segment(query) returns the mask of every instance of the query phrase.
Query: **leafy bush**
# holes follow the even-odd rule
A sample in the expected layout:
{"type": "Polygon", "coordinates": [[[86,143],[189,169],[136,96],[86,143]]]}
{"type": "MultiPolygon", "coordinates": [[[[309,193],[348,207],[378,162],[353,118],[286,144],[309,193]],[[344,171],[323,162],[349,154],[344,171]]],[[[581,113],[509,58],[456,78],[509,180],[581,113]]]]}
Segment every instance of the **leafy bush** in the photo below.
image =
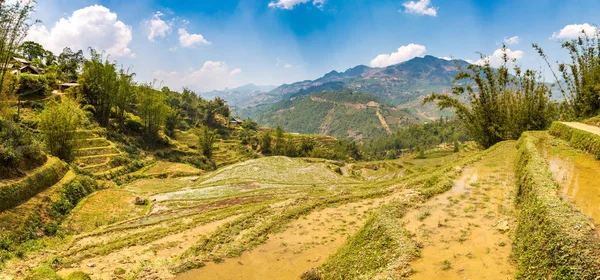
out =
{"type": "MultiPolygon", "coordinates": [[[[488,59],[482,65],[470,64],[465,69],[461,69],[453,81],[458,85],[452,87],[453,96],[442,93],[434,93],[423,101],[428,102],[436,101],[440,109],[452,108],[456,110],[456,116],[467,128],[476,141],[484,148],[488,148],[501,141],[518,139],[524,131],[546,129],[550,124],[556,112],[556,106],[550,99],[551,91],[542,78],[541,74],[532,70],[523,70],[516,65],[511,71],[508,66],[514,61],[506,55],[502,58],[500,67],[496,68],[491,66],[488,59]],[[467,95],[467,100],[463,101],[458,97],[467,95]]],[[[501,53],[509,51],[504,45],[501,53]]]]}
{"type": "Polygon", "coordinates": [[[50,82],[45,75],[33,75],[25,73],[19,75],[18,84],[17,94],[25,96],[32,94],[37,94],[46,96],[50,95],[52,90],[50,86],[50,82]]]}
{"type": "Polygon", "coordinates": [[[62,280],[62,278],[53,270],[49,267],[39,267],[35,269],[28,275],[23,279],[27,280],[62,280]]]}
{"type": "Polygon", "coordinates": [[[126,130],[132,132],[137,133],[141,133],[143,130],[143,125],[139,119],[127,119],[125,122],[125,126],[126,130]]]}
{"type": "Polygon", "coordinates": [[[117,157],[113,157],[109,162],[109,165],[112,167],[123,166],[129,164],[131,161],[128,157],[124,156],[115,156],[117,157]]]}
{"type": "Polygon", "coordinates": [[[80,126],[85,117],[83,112],[79,107],[77,101],[69,99],[64,99],[59,103],[52,101],[46,109],[42,113],[40,117],[40,129],[47,147],[50,153],[68,162],[74,160],[74,146],[76,131],[80,126]]]}
{"type": "Polygon", "coordinates": [[[47,157],[42,153],[40,144],[30,131],[21,127],[12,121],[0,119],[0,179],[10,178],[23,173],[19,170],[26,170],[43,164],[47,157]]]}
{"type": "Polygon", "coordinates": [[[90,280],[92,279],[89,275],[85,273],[80,271],[76,271],[68,275],[65,279],[66,280],[90,280]]]}
{"type": "Polygon", "coordinates": [[[55,219],[60,220],[66,215],[85,197],[97,190],[99,187],[95,180],[87,176],[83,176],[79,175],[70,183],[64,186],[60,194],[60,198],[55,201],[51,203],[51,212],[55,219]]]}

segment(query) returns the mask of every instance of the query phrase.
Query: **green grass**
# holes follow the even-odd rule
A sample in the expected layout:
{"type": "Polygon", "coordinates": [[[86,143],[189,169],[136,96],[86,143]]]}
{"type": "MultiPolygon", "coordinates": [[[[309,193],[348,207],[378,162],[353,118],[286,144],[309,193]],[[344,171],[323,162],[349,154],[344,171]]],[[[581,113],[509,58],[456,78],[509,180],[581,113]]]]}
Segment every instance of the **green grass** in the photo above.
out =
{"type": "Polygon", "coordinates": [[[50,157],[46,163],[42,166],[29,173],[24,179],[7,185],[0,185],[0,212],[19,205],[58,182],[68,170],[68,166],[58,158],[50,157]]]}
{"type": "MultiPolygon", "coordinates": [[[[378,274],[384,269],[400,260],[406,262],[419,257],[419,247],[417,243],[411,239],[411,235],[398,221],[406,213],[408,206],[406,202],[398,201],[393,201],[374,213],[366,222],[363,227],[346,242],[334,255],[330,257],[326,263],[322,265],[323,279],[371,279],[378,274]]],[[[409,269],[403,272],[409,275],[412,271],[409,269]]],[[[407,269],[406,265],[401,269],[407,269]]]]}
{"type": "Polygon", "coordinates": [[[147,212],[150,206],[140,206],[134,205],[136,195],[128,191],[120,190],[107,189],[95,193],[84,200],[79,205],[72,213],[66,222],[66,227],[76,232],[85,232],[90,231],[102,226],[118,222],[141,215],[147,212]]]}
{"type": "Polygon", "coordinates": [[[590,153],[596,157],[596,159],[600,159],[600,136],[592,133],[580,130],[559,122],[553,122],[549,132],[552,135],[560,138],[566,141],[573,147],[590,153]]]}

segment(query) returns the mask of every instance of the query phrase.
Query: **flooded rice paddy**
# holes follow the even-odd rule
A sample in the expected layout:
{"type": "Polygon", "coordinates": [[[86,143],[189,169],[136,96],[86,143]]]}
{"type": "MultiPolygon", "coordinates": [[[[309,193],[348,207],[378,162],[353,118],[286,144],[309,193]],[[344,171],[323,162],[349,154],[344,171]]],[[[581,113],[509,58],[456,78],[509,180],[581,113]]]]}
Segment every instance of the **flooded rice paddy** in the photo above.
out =
{"type": "Polygon", "coordinates": [[[570,147],[562,141],[551,138],[542,138],[538,146],[546,159],[553,174],[554,179],[560,187],[559,192],[565,198],[573,202],[584,214],[593,219],[596,225],[600,224],[600,161],[596,160],[593,156],[570,147]]]}

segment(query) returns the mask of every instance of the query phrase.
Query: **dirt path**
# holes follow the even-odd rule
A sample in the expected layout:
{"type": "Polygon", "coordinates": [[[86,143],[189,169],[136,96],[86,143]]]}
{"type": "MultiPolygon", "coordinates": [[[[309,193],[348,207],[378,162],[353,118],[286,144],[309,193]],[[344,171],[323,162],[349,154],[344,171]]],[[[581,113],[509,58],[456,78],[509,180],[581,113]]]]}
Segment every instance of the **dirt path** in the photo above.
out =
{"type": "Polygon", "coordinates": [[[353,234],[362,226],[370,211],[396,198],[405,197],[413,195],[413,191],[404,191],[387,197],[346,204],[333,208],[326,208],[312,213],[293,222],[285,231],[272,235],[266,243],[259,246],[237,258],[226,260],[220,264],[209,263],[204,267],[178,275],[175,279],[179,280],[194,279],[242,279],[246,280],[259,279],[299,279],[303,272],[313,267],[317,267],[323,263],[353,234]]]}
{"type": "Polygon", "coordinates": [[[407,229],[416,234],[416,239],[424,245],[420,259],[413,261],[410,265],[416,272],[410,279],[513,279],[514,269],[510,259],[511,247],[510,231],[514,228],[512,195],[514,180],[513,163],[516,155],[515,142],[504,144],[481,161],[466,169],[461,177],[451,190],[429,201],[407,214],[405,220],[407,229]]]}
{"type": "Polygon", "coordinates": [[[380,108],[378,107],[377,106],[376,113],[376,114],[380,121],[382,125],[389,135],[393,134],[388,124],[385,119],[381,114],[380,112],[380,108]]]}
{"type": "Polygon", "coordinates": [[[325,118],[320,127],[320,133],[323,134],[327,134],[327,130],[329,129],[329,124],[330,126],[335,110],[335,106],[331,108],[325,118]]]}
{"type": "Polygon", "coordinates": [[[562,123],[577,129],[581,130],[598,135],[600,136],[600,127],[594,126],[576,122],[562,122],[562,123]]]}

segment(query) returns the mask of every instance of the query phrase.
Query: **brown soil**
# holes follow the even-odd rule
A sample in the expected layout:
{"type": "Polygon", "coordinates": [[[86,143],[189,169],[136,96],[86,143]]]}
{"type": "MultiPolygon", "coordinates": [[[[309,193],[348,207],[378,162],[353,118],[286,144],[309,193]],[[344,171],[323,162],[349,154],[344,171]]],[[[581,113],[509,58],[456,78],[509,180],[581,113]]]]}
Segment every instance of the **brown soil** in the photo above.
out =
{"type": "Polygon", "coordinates": [[[173,258],[180,255],[187,249],[196,243],[201,235],[205,235],[215,230],[221,225],[233,220],[240,216],[233,216],[222,220],[203,225],[172,235],[162,238],[142,246],[134,246],[115,251],[107,255],[87,259],[69,268],[57,272],[61,275],[65,276],[74,271],[82,271],[89,274],[94,279],[115,279],[114,270],[117,268],[122,268],[126,270],[126,275],[130,275],[135,271],[143,266],[145,274],[151,274],[159,279],[165,279],[173,276],[168,271],[168,266],[173,258]],[[96,267],[89,267],[88,264],[94,264],[96,267]]]}
{"type": "Polygon", "coordinates": [[[416,234],[415,238],[424,245],[420,258],[409,264],[416,272],[410,279],[513,279],[515,269],[510,259],[511,247],[510,231],[514,228],[514,221],[511,217],[513,209],[512,195],[514,179],[513,164],[516,152],[513,142],[502,149],[498,149],[483,160],[466,170],[451,190],[427,202],[420,207],[408,213],[405,219],[407,229],[416,234]]]}
{"type": "Polygon", "coordinates": [[[328,208],[316,211],[291,223],[285,231],[272,235],[267,242],[250,251],[243,253],[240,257],[226,260],[222,263],[209,263],[204,267],[178,275],[175,279],[181,280],[192,279],[242,279],[246,280],[257,279],[299,279],[303,272],[313,267],[317,267],[326,261],[328,257],[332,254],[354,233],[358,230],[367,217],[370,211],[398,197],[411,196],[412,191],[398,193],[384,198],[368,200],[355,203],[346,204],[335,208],[328,208]]]}

